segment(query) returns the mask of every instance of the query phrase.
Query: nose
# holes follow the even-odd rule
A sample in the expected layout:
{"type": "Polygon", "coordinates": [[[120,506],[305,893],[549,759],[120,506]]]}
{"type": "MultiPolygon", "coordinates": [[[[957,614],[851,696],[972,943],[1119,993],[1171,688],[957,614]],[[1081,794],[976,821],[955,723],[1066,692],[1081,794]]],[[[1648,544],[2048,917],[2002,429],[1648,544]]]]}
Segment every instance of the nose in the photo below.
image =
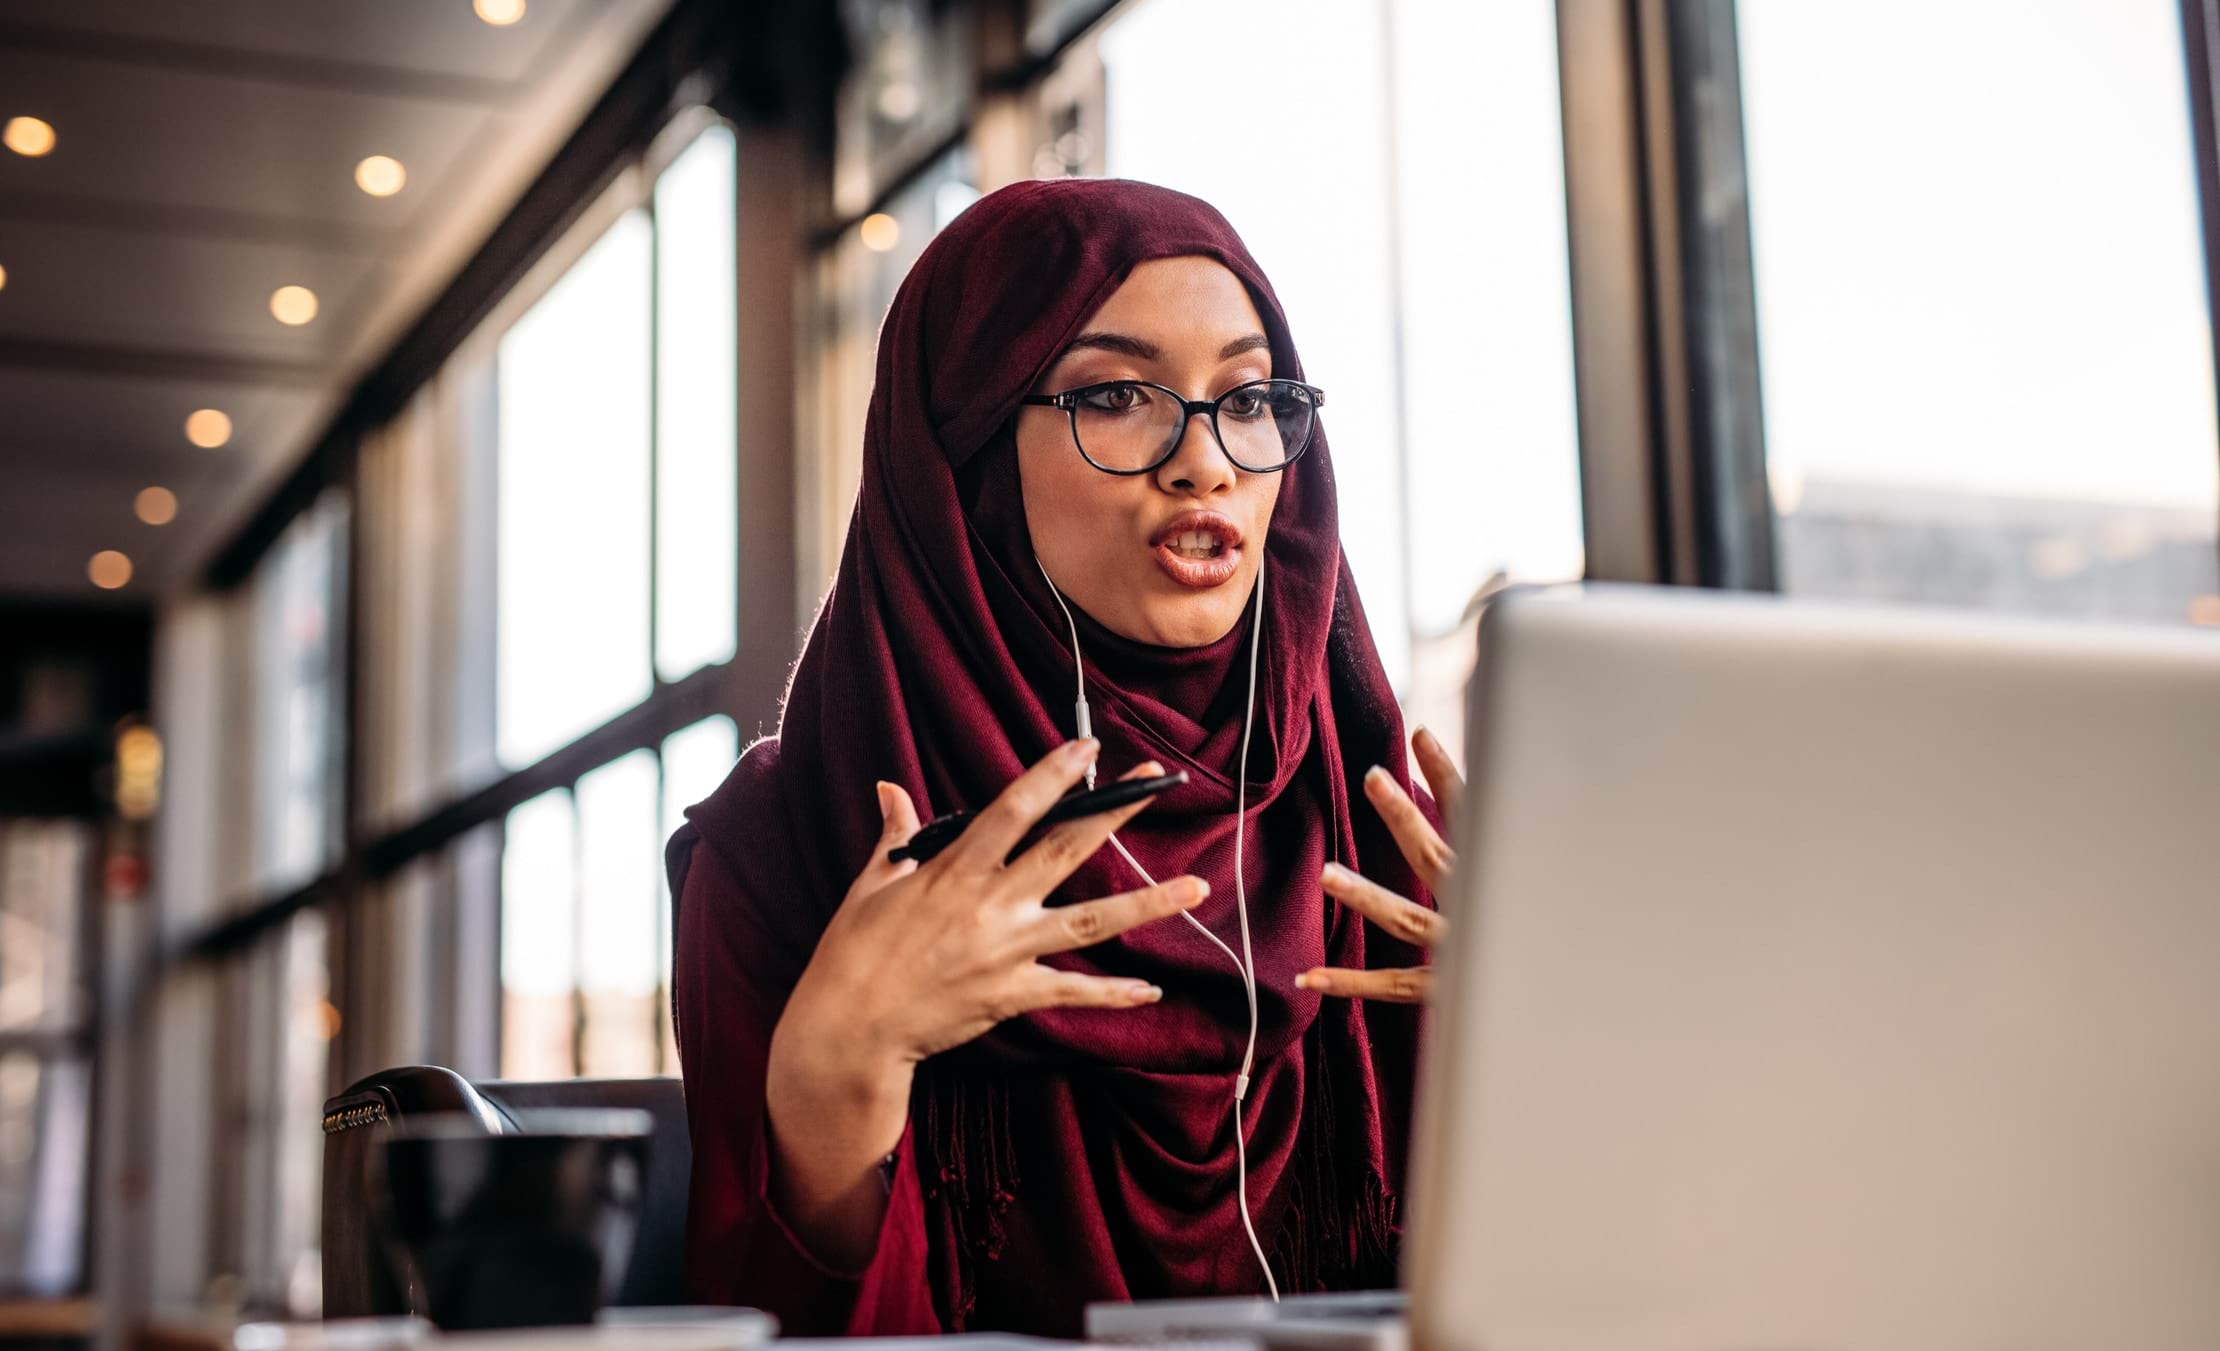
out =
{"type": "Polygon", "coordinates": [[[1155,478],[1160,488],[1169,493],[1207,497],[1222,491],[1230,491],[1238,481],[1239,471],[1222,451],[1205,413],[1198,412],[1187,416],[1175,452],[1156,469],[1155,478]]]}

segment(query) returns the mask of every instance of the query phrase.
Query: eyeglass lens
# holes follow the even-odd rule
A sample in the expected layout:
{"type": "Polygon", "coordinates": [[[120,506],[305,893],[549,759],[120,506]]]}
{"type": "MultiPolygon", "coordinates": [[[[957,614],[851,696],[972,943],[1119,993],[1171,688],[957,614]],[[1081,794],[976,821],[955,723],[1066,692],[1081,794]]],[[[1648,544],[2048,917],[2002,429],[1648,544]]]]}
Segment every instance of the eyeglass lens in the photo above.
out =
{"type": "MultiPolygon", "coordinates": [[[[1124,471],[1149,469],[1169,456],[1184,431],[1187,419],[1181,403],[1162,389],[1134,382],[1102,386],[1079,397],[1071,409],[1074,430],[1083,453],[1102,468],[1124,471]]],[[[1269,381],[1240,386],[1221,399],[1215,424],[1227,455],[1242,469],[1261,472],[1279,468],[1307,446],[1317,413],[1309,389],[1292,381],[1269,381]]]]}

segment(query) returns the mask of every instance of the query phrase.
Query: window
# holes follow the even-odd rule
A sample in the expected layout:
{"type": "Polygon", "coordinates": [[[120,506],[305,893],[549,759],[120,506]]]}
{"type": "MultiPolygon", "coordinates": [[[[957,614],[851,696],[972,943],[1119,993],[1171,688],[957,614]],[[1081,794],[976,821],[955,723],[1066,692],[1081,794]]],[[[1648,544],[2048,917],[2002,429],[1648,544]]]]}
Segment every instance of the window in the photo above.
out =
{"type": "MultiPolygon", "coordinates": [[[[639,202],[622,211],[500,339],[497,361],[498,632],[496,734],[502,764],[523,770],[576,743],[664,688],[731,659],[737,651],[737,163],[733,132],[712,122],[695,130],[645,191],[620,182],[639,202]]],[[[682,782],[696,800],[715,787],[737,754],[735,725],[722,717],[676,732],[665,746],[622,748],[508,813],[500,874],[501,1073],[508,1078],[621,1077],[676,1072],[668,1008],[669,930],[661,854],[671,795],[682,782]],[[664,753],[679,759],[676,781],[664,753]]]]}
{"type": "Polygon", "coordinates": [[[897,174],[912,166],[930,147],[962,128],[976,75],[974,54],[979,44],[977,6],[934,0],[839,0],[839,15],[852,57],[849,74],[835,94],[832,190],[834,209],[846,213],[862,212],[897,174]]]}
{"type": "Polygon", "coordinates": [[[313,878],[336,859],[341,843],[340,792],[343,690],[341,684],[347,517],[346,498],[333,492],[290,527],[255,579],[254,859],[256,880],[265,887],[293,886],[313,878]]]}
{"type": "Polygon", "coordinates": [[[633,1077],[655,1073],[663,1009],[656,995],[667,985],[660,967],[661,932],[658,875],[661,865],[656,753],[642,749],[583,775],[575,790],[579,858],[578,983],[582,1004],[578,1072],[595,1077],[633,1077]]]}
{"type": "Polygon", "coordinates": [[[737,731],[732,719],[717,714],[671,734],[658,750],[637,750],[582,775],[574,789],[551,790],[515,809],[508,818],[502,875],[502,1075],[507,1078],[624,1077],[677,1073],[669,1013],[670,917],[660,846],[681,823],[683,810],[711,793],[737,759],[737,731]]]}
{"type": "Polygon", "coordinates": [[[935,234],[979,196],[969,154],[959,147],[931,163],[884,207],[894,229],[866,243],[859,227],[846,230],[818,259],[807,406],[813,414],[811,441],[818,450],[800,464],[800,496],[816,510],[800,532],[801,576],[816,595],[833,579],[860,481],[865,418],[875,376],[875,352],[879,326],[903,278],[935,234]]]}
{"type": "MultiPolygon", "coordinates": [[[[668,737],[661,748],[661,818],[658,841],[667,841],[683,823],[685,809],[707,798],[718,787],[739,757],[738,730],[732,719],[719,714],[696,723],[668,737]]],[[[658,886],[656,912],[660,933],[657,958],[657,1015],[661,1024],[663,1064],[666,1072],[676,1072],[679,1061],[670,1014],[669,979],[673,949],[673,912],[665,871],[659,866],[655,873],[658,886]]]]}
{"type": "Polygon", "coordinates": [[[531,800],[508,814],[504,843],[501,892],[502,1076],[524,1081],[574,1076],[578,1062],[574,1000],[579,972],[577,919],[578,869],[577,826],[571,791],[558,788],[531,800]]]}
{"type": "Polygon", "coordinates": [[[1554,18],[1550,0],[1471,4],[1456,0],[1203,0],[1175,5],[1153,0],[1124,13],[1100,37],[1108,173],[1162,183],[1204,197],[1228,216],[1272,279],[1303,349],[1308,376],[1332,391],[1327,419],[1337,464],[1344,543],[1385,663],[1411,712],[1455,745],[1473,646],[1467,612],[1476,593],[1499,572],[1525,581],[1576,578],[1583,569],[1554,18]],[[1240,134],[1196,136],[1197,124],[1240,134]]]}
{"type": "Polygon", "coordinates": [[[497,741],[503,764],[527,765],[644,698],[650,690],[649,581],[652,358],[651,254],[654,233],[646,210],[628,211],[501,340],[498,362],[498,658],[497,741]]]}
{"type": "Polygon", "coordinates": [[[2220,624],[2214,528],[2220,466],[2179,8],[2168,0],[2062,0],[2033,11],[2001,0],[1884,0],[1853,7],[1741,0],[1739,22],[1768,453],[1784,589],[1788,592],[2220,624]]]}
{"type": "Polygon", "coordinates": [[[704,132],[659,178],[654,193],[656,244],[656,669],[662,680],[676,681],[700,667],[729,659],[735,651],[737,564],[736,520],[737,350],[735,203],[735,149],[731,131],[719,125],[704,132]]]}
{"type": "Polygon", "coordinates": [[[96,826],[79,821],[0,820],[0,1288],[50,1296],[79,1289],[85,1231],[92,1076],[85,1027],[92,1011],[85,980],[84,926],[94,905],[91,882],[96,854],[96,826]]]}
{"type": "Polygon", "coordinates": [[[251,1131],[269,1137],[256,1143],[253,1153],[271,1169],[278,1203],[268,1220],[266,1252],[253,1255],[246,1267],[250,1273],[268,1272],[272,1288],[262,1302],[289,1310],[295,1317],[312,1317],[321,1310],[320,1208],[323,1161],[321,1122],[323,1103],[330,1091],[330,1044],[338,1030],[338,1013],[330,998],[329,939],[325,915],[311,910],[294,919],[277,941],[250,963],[249,970],[262,965],[279,999],[278,1016],[261,1025],[241,1029],[245,1036],[266,1046],[273,1073],[267,1077],[268,1089],[249,1089],[250,1102],[267,1090],[268,1105],[253,1113],[251,1131]]]}
{"type": "MultiPolygon", "coordinates": [[[[156,1104],[168,1106],[174,1139],[145,1157],[152,1201],[185,1237],[149,1248],[163,1300],[211,1293],[249,1312],[314,1317],[320,1306],[318,1239],[323,1101],[362,1075],[404,1064],[444,1064],[473,1079],[675,1074],[669,1005],[670,910],[661,871],[666,819],[713,789],[736,757],[739,703],[739,182],[736,132],[698,106],[678,114],[651,139],[592,169],[604,188],[564,239],[501,238],[542,255],[431,373],[382,365],[377,387],[406,401],[382,426],[363,425],[367,400],[352,401],[320,454],[352,459],[347,485],[301,511],[251,566],[243,594],[188,598],[173,611],[163,716],[177,746],[160,833],[163,931],[156,1104]]],[[[6,1010],[52,994],[17,980],[13,960],[39,950],[0,897],[0,1286],[46,1289],[83,1250],[84,1206],[60,1204],[83,1171],[90,1084],[81,1027],[14,1029],[6,1010]]],[[[482,274],[449,296],[483,306],[482,274]]]]}

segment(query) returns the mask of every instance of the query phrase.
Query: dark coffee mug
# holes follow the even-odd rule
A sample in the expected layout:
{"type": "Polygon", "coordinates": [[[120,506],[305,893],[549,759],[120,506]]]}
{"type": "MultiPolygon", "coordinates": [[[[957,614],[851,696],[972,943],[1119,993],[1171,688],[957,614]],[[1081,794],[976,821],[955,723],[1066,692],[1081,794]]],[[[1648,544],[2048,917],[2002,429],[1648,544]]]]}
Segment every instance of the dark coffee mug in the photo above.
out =
{"type": "Polygon", "coordinates": [[[623,1282],[637,1230],[644,1188],[651,1117],[638,1110],[541,1109],[514,1113],[515,1127],[491,1134],[474,1118],[462,1114],[426,1116],[395,1123],[375,1155],[373,1195],[381,1199],[380,1235],[420,1313],[443,1329],[458,1330],[590,1323],[623,1282]]]}

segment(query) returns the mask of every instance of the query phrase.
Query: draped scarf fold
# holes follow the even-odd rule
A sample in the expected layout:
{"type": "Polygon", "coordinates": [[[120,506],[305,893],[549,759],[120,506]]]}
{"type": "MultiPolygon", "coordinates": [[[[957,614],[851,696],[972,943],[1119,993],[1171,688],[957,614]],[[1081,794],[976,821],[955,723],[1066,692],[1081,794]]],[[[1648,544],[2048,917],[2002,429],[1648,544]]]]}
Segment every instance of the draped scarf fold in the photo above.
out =
{"type": "MultiPolygon", "coordinates": [[[[1175,255],[1214,258],[1245,283],[1265,324],[1277,377],[1305,378],[1272,287],[1229,225],[1205,202],[1167,189],[1113,179],[1021,182],[974,203],[929,245],[897,293],[880,333],[861,480],[839,570],[790,680],[772,774],[748,773],[750,754],[715,795],[688,811],[689,829],[729,867],[793,978],[880,834],[873,780],[904,785],[925,817],[983,803],[1070,734],[1074,668],[1066,624],[1032,557],[1010,429],[1019,401],[1138,262],[1175,255]]],[[[1425,893],[1361,795],[1362,774],[1379,763],[1408,783],[1399,715],[1340,548],[1332,459],[1323,432],[1287,473],[1269,530],[1254,747],[1238,765],[1249,623],[1206,647],[1175,652],[1121,639],[1079,615],[1104,778],[1152,758],[1192,776],[1121,832],[1121,840],[1160,879],[1193,871],[1213,886],[1197,916],[1230,941],[1235,929],[1232,848],[1237,779],[1247,776],[1246,874],[1260,1005],[1259,1059],[1246,1105],[1250,1200],[1285,1285],[1297,1289],[1390,1283],[1418,1020],[1413,1011],[1332,1001],[1293,988],[1293,975],[1314,965],[1408,965],[1418,955],[1338,908],[1316,885],[1320,865],[1334,859],[1416,899],[1425,893]]],[[[948,1328],[970,1319],[982,1271],[1036,1201],[1116,1257],[1124,1297],[1260,1288],[1234,1206],[1230,1084],[1248,1028],[1241,983],[1223,954],[1184,924],[1170,920],[1050,961],[1074,970],[1151,979],[1167,992],[1160,1005],[1134,1011],[1054,1010],[1018,1018],[922,1067],[912,1114],[933,1234],[934,1299],[948,1328]]],[[[1089,899],[1140,885],[1124,862],[1105,849],[1077,870],[1055,899],[1089,899]]]]}

